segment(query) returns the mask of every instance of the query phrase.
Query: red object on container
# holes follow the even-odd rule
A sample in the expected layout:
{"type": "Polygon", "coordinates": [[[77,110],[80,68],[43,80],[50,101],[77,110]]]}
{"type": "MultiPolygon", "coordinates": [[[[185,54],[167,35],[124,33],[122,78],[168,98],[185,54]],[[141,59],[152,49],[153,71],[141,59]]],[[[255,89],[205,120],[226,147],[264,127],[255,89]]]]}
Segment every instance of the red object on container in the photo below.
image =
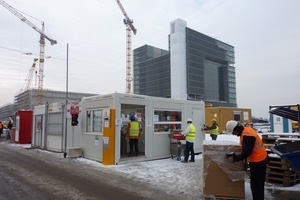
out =
{"type": "Polygon", "coordinates": [[[31,111],[18,111],[18,115],[16,121],[16,127],[15,138],[15,142],[22,144],[29,144],[31,143],[32,133],[32,126],[33,112],[31,111]]]}
{"type": "Polygon", "coordinates": [[[171,138],[174,139],[181,140],[185,140],[185,136],[180,133],[182,132],[176,131],[172,131],[171,134],[171,138]]]}

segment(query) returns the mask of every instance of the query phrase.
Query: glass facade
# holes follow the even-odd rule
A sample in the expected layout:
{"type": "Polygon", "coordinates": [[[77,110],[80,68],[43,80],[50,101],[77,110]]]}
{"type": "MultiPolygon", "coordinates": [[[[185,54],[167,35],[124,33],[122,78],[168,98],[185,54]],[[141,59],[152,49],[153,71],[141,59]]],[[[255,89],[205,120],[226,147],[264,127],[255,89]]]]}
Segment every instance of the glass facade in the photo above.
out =
{"type": "Polygon", "coordinates": [[[141,47],[134,50],[133,79],[133,90],[135,94],[149,95],[150,96],[165,97],[169,98],[171,89],[170,82],[170,56],[168,51],[161,49],[156,48],[148,45],[145,45],[141,47]]]}
{"type": "MultiPolygon", "coordinates": [[[[236,82],[234,62],[235,62],[234,53],[234,47],[208,36],[186,27],[185,33],[186,65],[186,74],[181,75],[184,79],[186,75],[187,89],[187,100],[201,100],[214,105],[212,106],[237,107],[236,88],[236,82]]],[[[152,96],[164,97],[171,98],[171,80],[170,73],[171,67],[170,52],[165,50],[160,49],[147,45],[141,47],[134,50],[133,77],[133,85],[134,93],[152,96]]],[[[169,35],[169,45],[172,44],[169,35]]]]}
{"type": "Polygon", "coordinates": [[[221,106],[236,107],[237,105],[236,101],[235,68],[233,67],[234,61],[234,47],[198,32],[188,28],[186,28],[186,51],[187,73],[187,95],[189,100],[202,100],[208,103],[211,103],[215,106],[221,106]]]}

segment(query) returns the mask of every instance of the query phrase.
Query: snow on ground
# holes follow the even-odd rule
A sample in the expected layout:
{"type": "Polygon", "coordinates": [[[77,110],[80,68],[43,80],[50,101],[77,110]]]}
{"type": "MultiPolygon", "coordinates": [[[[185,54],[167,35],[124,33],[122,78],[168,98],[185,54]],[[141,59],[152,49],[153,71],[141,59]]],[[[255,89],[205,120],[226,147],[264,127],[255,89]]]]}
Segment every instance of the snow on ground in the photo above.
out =
{"type": "MultiPolygon", "coordinates": [[[[202,154],[195,156],[196,163],[181,163],[181,162],[171,158],[149,161],[132,163],[110,166],[106,166],[101,164],[101,163],[83,158],[77,158],[75,162],[80,162],[91,166],[95,168],[102,168],[106,170],[109,170],[113,173],[118,173],[128,178],[137,180],[147,182],[154,187],[158,188],[162,188],[170,193],[195,193],[195,190],[198,191],[200,196],[202,189],[202,154]]],[[[271,192],[274,191],[300,191],[300,184],[290,187],[282,187],[268,183],[266,183],[266,189],[265,199],[273,199],[271,192]]],[[[218,136],[218,141],[230,141],[239,142],[239,137],[231,135],[222,134],[218,136]]],[[[246,199],[252,199],[250,188],[249,180],[245,180],[245,193],[246,199]]],[[[10,144],[12,145],[21,146],[25,148],[30,148],[30,145],[10,144]]],[[[206,140],[211,140],[209,134],[206,134],[206,140]]],[[[51,153],[57,156],[57,153],[51,153]]]]}

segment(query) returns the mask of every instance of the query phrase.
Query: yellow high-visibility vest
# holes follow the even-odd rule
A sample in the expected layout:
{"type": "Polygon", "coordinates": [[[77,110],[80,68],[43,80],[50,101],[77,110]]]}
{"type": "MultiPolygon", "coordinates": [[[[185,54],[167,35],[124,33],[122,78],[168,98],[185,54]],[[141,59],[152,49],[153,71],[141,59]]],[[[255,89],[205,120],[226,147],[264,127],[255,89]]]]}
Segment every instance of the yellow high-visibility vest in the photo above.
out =
{"type": "Polygon", "coordinates": [[[196,131],[196,129],[194,125],[192,124],[190,124],[189,127],[190,127],[190,131],[189,132],[186,136],[186,140],[188,140],[195,141],[196,131]]]}
{"type": "Polygon", "coordinates": [[[131,122],[130,123],[129,137],[130,139],[139,138],[140,125],[139,124],[137,121],[133,121],[131,122]]]}

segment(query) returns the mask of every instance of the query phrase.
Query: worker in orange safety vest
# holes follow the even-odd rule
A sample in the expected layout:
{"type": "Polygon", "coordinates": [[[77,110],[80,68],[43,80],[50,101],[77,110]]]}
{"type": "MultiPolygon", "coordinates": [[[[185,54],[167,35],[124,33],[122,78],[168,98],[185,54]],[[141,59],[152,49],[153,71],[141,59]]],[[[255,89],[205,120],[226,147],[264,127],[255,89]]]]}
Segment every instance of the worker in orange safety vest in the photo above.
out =
{"type": "Polygon", "coordinates": [[[267,165],[270,160],[266,150],[260,137],[256,131],[250,127],[245,127],[241,124],[233,120],[227,121],[226,128],[227,132],[232,133],[232,134],[240,137],[240,143],[242,147],[242,150],[240,154],[235,154],[235,152],[231,152],[227,154],[231,156],[234,162],[240,161],[244,160],[248,158],[250,169],[250,185],[252,193],[253,200],[264,200],[264,189],[266,170],[267,165]]]}

